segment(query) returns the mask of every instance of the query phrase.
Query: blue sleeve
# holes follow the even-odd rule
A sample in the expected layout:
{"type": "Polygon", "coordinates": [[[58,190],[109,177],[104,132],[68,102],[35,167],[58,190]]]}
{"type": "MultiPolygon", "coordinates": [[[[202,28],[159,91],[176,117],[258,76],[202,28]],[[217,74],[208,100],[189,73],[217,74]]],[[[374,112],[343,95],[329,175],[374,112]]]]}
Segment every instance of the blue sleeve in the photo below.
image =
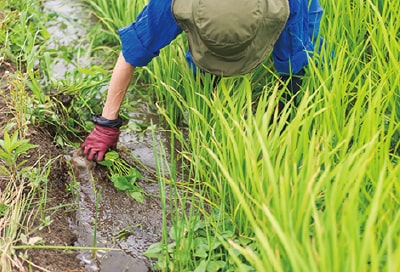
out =
{"type": "Polygon", "coordinates": [[[136,67],[145,66],[155,57],[159,55],[159,51],[174,40],[182,31],[176,23],[171,10],[171,6],[172,0],[150,0],[148,4],[140,13],[137,17],[135,22],[123,28],[119,29],[119,33],[122,45],[122,53],[126,61],[136,67]]]}
{"type": "Polygon", "coordinates": [[[276,43],[275,43],[272,55],[273,56],[274,64],[279,74],[297,74],[302,68],[308,64],[308,60],[313,54],[315,41],[318,35],[321,17],[323,12],[318,0],[311,0],[310,2],[307,0],[289,0],[290,15],[285,27],[276,43]]]}

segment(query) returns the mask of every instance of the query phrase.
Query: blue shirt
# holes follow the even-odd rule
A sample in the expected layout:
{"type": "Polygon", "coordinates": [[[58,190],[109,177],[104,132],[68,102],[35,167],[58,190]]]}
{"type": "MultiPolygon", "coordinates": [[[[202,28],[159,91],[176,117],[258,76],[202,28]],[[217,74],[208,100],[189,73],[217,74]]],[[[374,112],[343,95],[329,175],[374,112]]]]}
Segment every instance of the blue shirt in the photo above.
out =
{"type": "MultiPolygon", "coordinates": [[[[138,15],[135,22],[119,30],[122,46],[122,52],[126,61],[137,67],[146,66],[154,57],[158,56],[161,49],[171,43],[182,31],[175,21],[171,9],[172,0],[150,0],[147,6],[138,15]]],[[[314,45],[319,32],[319,26],[322,14],[322,8],[317,0],[311,0],[310,5],[308,0],[289,0],[290,15],[283,31],[274,46],[272,53],[275,67],[279,74],[295,74],[308,64],[308,60],[314,50],[314,45]]],[[[190,54],[187,55],[189,66],[193,65],[193,61],[190,54]]]]}

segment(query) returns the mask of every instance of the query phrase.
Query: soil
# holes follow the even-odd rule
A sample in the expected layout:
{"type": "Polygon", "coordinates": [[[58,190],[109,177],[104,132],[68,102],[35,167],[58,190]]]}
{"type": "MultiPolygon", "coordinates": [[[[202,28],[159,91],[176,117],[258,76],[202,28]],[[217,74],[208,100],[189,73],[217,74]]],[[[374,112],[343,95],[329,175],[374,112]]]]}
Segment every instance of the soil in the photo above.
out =
{"type": "MultiPolygon", "coordinates": [[[[73,246],[76,241],[77,237],[69,227],[69,220],[73,213],[67,213],[68,205],[62,205],[71,203],[72,199],[65,189],[70,179],[68,166],[63,156],[58,156],[64,152],[58,148],[53,141],[53,137],[44,129],[29,126],[26,138],[30,139],[30,143],[37,145],[37,149],[32,149],[26,157],[28,159],[27,166],[31,165],[35,165],[38,161],[45,162],[51,159],[58,158],[52,165],[50,174],[48,178],[48,192],[46,205],[48,213],[52,220],[50,225],[40,230],[35,231],[35,236],[42,237],[44,245],[61,246],[73,246]]],[[[77,252],[73,251],[46,249],[35,249],[22,252],[27,254],[30,263],[24,261],[24,265],[27,271],[85,271],[83,265],[77,257],[77,252]]],[[[14,117],[13,112],[8,104],[7,95],[10,91],[7,83],[8,79],[7,74],[15,72],[12,65],[4,61],[0,61],[0,128],[3,128],[6,123],[14,117]]],[[[36,219],[29,223],[32,229],[39,226],[40,222],[36,219]]],[[[0,129],[0,138],[3,138],[3,129],[0,129]]],[[[0,189],[4,183],[0,178],[0,189]]]]}

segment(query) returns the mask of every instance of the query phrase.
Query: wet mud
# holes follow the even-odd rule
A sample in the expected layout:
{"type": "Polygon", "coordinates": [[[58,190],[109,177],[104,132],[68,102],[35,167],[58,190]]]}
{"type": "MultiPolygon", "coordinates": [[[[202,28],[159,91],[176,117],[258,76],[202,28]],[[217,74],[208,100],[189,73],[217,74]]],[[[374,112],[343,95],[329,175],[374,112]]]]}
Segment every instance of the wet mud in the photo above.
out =
{"type": "Polygon", "coordinates": [[[159,242],[161,238],[162,220],[161,207],[158,197],[158,184],[141,181],[140,185],[148,194],[156,197],[146,196],[143,203],[138,202],[122,192],[116,190],[111,182],[104,177],[96,174],[98,166],[82,157],[80,152],[75,151],[70,158],[79,184],[79,202],[75,217],[70,223],[70,227],[74,229],[78,238],[75,246],[91,246],[112,248],[117,250],[90,252],[92,251],[83,251],[78,256],[88,271],[151,271],[151,264],[148,259],[141,255],[152,243],[159,242]]]}

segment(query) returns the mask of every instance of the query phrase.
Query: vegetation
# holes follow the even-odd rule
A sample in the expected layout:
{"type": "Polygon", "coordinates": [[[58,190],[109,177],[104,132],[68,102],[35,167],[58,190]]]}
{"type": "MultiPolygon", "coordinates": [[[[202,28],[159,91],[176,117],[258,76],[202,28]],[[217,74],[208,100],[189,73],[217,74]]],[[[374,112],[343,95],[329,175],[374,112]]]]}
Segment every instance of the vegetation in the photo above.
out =
{"type": "MultiPolygon", "coordinates": [[[[150,247],[144,255],[156,260],[155,268],[165,271],[400,271],[400,182],[400,77],[400,44],[398,40],[400,32],[400,1],[368,1],[320,0],[325,11],[321,26],[321,35],[326,40],[316,51],[306,73],[301,93],[277,117],[276,106],[285,89],[278,88],[280,83],[270,59],[250,75],[222,79],[215,87],[213,76],[207,75],[193,76],[185,62],[186,42],[183,34],[147,66],[137,70],[129,92],[152,104],[180,146],[179,151],[165,164],[167,148],[155,149],[159,156],[157,175],[163,204],[164,224],[162,241],[150,247]],[[172,228],[167,227],[167,198],[172,214],[172,228]],[[171,188],[169,196],[164,189],[167,185],[171,188]]],[[[118,54],[119,46],[116,29],[130,23],[146,2],[141,0],[116,0],[111,6],[104,0],[85,0],[86,7],[91,9],[99,22],[88,35],[90,46],[74,49],[76,54],[83,52],[95,59],[102,53],[106,57],[102,66],[95,64],[85,68],[79,65],[62,80],[52,78],[49,72],[57,58],[69,60],[71,49],[66,47],[57,52],[48,48],[48,33],[44,24],[50,15],[43,16],[40,1],[0,0],[0,63],[14,63],[18,69],[11,79],[10,97],[14,118],[4,127],[0,147],[0,182],[9,184],[0,193],[0,265],[4,272],[19,264],[14,245],[21,242],[27,247],[38,242],[34,235],[28,235],[20,225],[33,196],[39,193],[44,200],[45,194],[37,185],[46,183],[45,175],[25,170],[19,158],[31,147],[26,130],[28,124],[46,126],[51,130],[57,143],[66,150],[77,147],[91,127],[88,116],[99,111],[104,97],[99,90],[107,84],[112,63],[118,54]],[[70,98],[68,105],[61,101],[66,95],[70,98]]],[[[136,198],[135,184],[129,181],[140,177],[120,162],[113,167],[105,162],[117,175],[113,181],[136,198]]],[[[135,100],[126,99],[123,106],[123,115],[128,118],[128,111],[135,109],[135,100]]],[[[44,168],[35,170],[45,174],[51,163],[46,163],[44,168]]],[[[43,217],[43,225],[50,220],[43,217]]]]}

